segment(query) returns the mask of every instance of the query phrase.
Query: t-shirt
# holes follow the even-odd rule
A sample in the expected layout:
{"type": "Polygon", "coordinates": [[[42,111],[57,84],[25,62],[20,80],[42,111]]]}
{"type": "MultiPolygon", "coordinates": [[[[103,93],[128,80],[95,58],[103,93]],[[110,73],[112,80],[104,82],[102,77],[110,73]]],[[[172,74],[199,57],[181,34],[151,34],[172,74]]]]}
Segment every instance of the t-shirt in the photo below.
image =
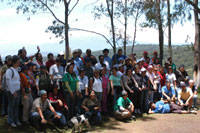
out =
{"type": "Polygon", "coordinates": [[[121,82],[120,84],[121,78],[118,76],[111,75],[109,78],[109,80],[112,80],[113,81],[113,85],[116,86],[121,86],[121,82]]]}
{"type": "Polygon", "coordinates": [[[166,80],[169,80],[172,87],[173,85],[174,87],[173,83],[174,85],[174,81],[176,81],[176,77],[174,73],[168,74],[167,72],[166,76],[166,80]]]}
{"type": "Polygon", "coordinates": [[[154,110],[152,110],[156,113],[169,113],[170,111],[170,105],[168,104],[164,104],[164,102],[163,101],[159,101],[157,102],[156,102],[155,106],[156,104],[156,106],[154,110]]]}
{"type": "Polygon", "coordinates": [[[178,92],[178,97],[183,100],[187,100],[192,94],[193,96],[192,90],[190,88],[186,88],[184,92],[181,88],[178,92]]]}
{"type": "Polygon", "coordinates": [[[37,109],[39,106],[42,111],[46,111],[50,106],[52,106],[49,100],[47,99],[43,102],[42,102],[40,97],[36,99],[35,100],[33,103],[32,109],[31,112],[37,112],[38,111],[37,109]]]}
{"type": "Polygon", "coordinates": [[[127,108],[132,102],[131,102],[129,98],[124,99],[123,97],[119,97],[114,107],[114,109],[115,111],[119,109],[119,107],[127,108]]]}
{"type": "MultiPolygon", "coordinates": [[[[72,92],[76,91],[77,87],[77,82],[79,81],[76,75],[71,75],[71,74],[67,72],[67,74],[66,72],[64,76],[63,77],[63,82],[68,82],[69,85],[71,89],[71,91],[74,91],[72,92]]],[[[64,88],[66,88],[65,86],[64,88]]]]}
{"type": "MultiPolygon", "coordinates": [[[[174,94],[175,96],[175,91],[173,87],[169,87],[171,88],[169,89],[165,86],[162,87],[162,92],[163,92],[168,96],[171,98],[173,97],[174,94]]],[[[163,94],[162,97],[163,99],[167,99],[163,94]]]]}

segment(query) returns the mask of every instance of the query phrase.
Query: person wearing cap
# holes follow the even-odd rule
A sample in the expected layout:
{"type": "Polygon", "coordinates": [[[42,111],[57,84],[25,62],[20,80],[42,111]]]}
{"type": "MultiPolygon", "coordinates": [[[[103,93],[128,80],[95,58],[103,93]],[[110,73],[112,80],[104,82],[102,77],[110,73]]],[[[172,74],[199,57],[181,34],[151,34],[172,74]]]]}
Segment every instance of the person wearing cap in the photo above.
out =
{"type": "Polygon", "coordinates": [[[95,65],[95,69],[96,69],[100,70],[103,66],[103,64],[105,64],[108,71],[109,69],[110,71],[110,67],[108,63],[108,61],[107,63],[104,59],[104,56],[103,55],[99,55],[99,63],[98,61],[95,65]]]}
{"type": "Polygon", "coordinates": [[[49,74],[50,75],[52,84],[55,82],[57,82],[58,85],[60,83],[58,82],[61,78],[62,80],[62,78],[64,74],[64,68],[60,65],[62,64],[62,60],[60,58],[56,58],[56,64],[55,64],[50,67],[49,74]]]}
{"type": "Polygon", "coordinates": [[[113,55],[112,60],[112,65],[119,64],[119,60],[120,58],[124,60],[127,58],[125,57],[127,56],[123,55],[123,50],[122,49],[118,49],[117,54],[115,55],[113,55]]]}
{"type": "Polygon", "coordinates": [[[168,80],[166,80],[166,86],[163,86],[162,89],[162,99],[165,101],[172,102],[176,103],[175,100],[176,97],[174,96],[176,96],[175,91],[175,89],[170,85],[170,81],[168,80]]]}
{"type": "Polygon", "coordinates": [[[45,64],[47,68],[48,72],[50,68],[50,67],[55,64],[54,56],[53,53],[49,53],[47,56],[48,59],[45,64]]]}
{"type": "Polygon", "coordinates": [[[66,120],[68,113],[67,115],[68,107],[64,98],[61,91],[58,90],[58,86],[59,85],[55,84],[53,86],[53,91],[48,94],[48,98],[51,104],[54,108],[56,112],[61,118],[59,120],[61,126],[65,126],[66,124],[66,120]]]}
{"type": "Polygon", "coordinates": [[[87,49],[86,51],[86,55],[84,56],[84,60],[86,60],[90,59],[92,66],[96,66],[95,65],[97,62],[96,57],[93,55],[92,54],[91,49],[87,49]]]}
{"type": "Polygon", "coordinates": [[[145,51],[143,53],[143,58],[145,61],[148,56],[148,52],[146,51],[145,51]]]}
{"type": "Polygon", "coordinates": [[[124,74],[124,68],[125,70],[124,64],[118,64],[117,68],[118,67],[117,75],[120,77],[122,77],[124,74]]]}
{"type": "Polygon", "coordinates": [[[40,124],[45,124],[50,123],[51,120],[61,119],[61,115],[60,117],[56,112],[54,108],[51,104],[49,100],[48,98],[47,100],[47,92],[44,90],[40,90],[39,95],[41,97],[39,97],[34,100],[30,115],[30,120],[36,128],[39,128],[40,126],[40,124]],[[52,117],[54,119],[51,119],[52,117]]]}
{"type": "Polygon", "coordinates": [[[13,127],[21,126],[21,124],[19,120],[19,114],[20,96],[20,78],[18,70],[18,68],[20,64],[20,58],[16,55],[14,55],[12,59],[12,67],[8,68],[6,72],[6,84],[7,88],[8,104],[8,121],[7,121],[10,126],[13,127]]]}
{"type": "Polygon", "coordinates": [[[103,50],[104,61],[107,62],[108,62],[110,68],[112,65],[112,59],[108,56],[109,52],[109,50],[107,48],[103,50]]]}
{"type": "Polygon", "coordinates": [[[31,107],[32,107],[33,99],[31,92],[32,91],[31,89],[30,78],[28,72],[28,67],[25,65],[21,67],[20,77],[21,81],[21,101],[23,108],[22,122],[24,123],[28,123],[28,119],[31,107]]]}
{"type": "Polygon", "coordinates": [[[177,70],[175,74],[176,74],[177,82],[177,86],[180,86],[180,82],[182,81],[186,83],[187,85],[189,80],[188,74],[185,69],[185,67],[182,63],[182,66],[181,64],[178,70],[177,70]]]}
{"type": "Polygon", "coordinates": [[[178,101],[179,105],[185,109],[186,110],[189,108],[187,107],[191,108],[193,103],[193,94],[191,89],[187,87],[186,86],[185,82],[181,81],[180,84],[181,88],[178,92],[178,101]]]}
{"type": "Polygon", "coordinates": [[[171,66],[174,73],[176,72],[176,66],[172,61],[172,57],[168,57],[168,60],[171,66]]]}
{"type": "Polygon", "coordinates": [[[194,80],[190,79],[192,80],[189,80],[189,86],[188,87],[192,90],[193,94],[193,107],[196,108],[197,108],[197,100],[198,96],[197,92],[198,94],[198,89],[197,88],[194,84],[194,80]]]}
{"type": "Polygon", "coordinates": [[[69,108],[69,119],[70,119],[75,115],[76,111],[79,111],[74,109],[76,109],[77,101],[78,103],[77,99],[77,95],[78,97],[80,93],[79,92],[79,81],[76,75],[73,70],[74,70],[74,64],[72,63],[68,63],[66,69],[66,73],[64,75],[62,79],[63,85],[63,94],[66,102],[69,108]]]}
{"type": "Polygon", "coordinates": [[[49,73],[48,75],[47,67],[45,66],[41,66],[40,68],[40,72],[36,77],[36,84],[37,92],[39,92],[39,90],[43,90],[47,91],[48,94],[51,90],[51,79],[49,73]]]}
{"type": "Polygon", "coordinates": [[[1,76],[0,79],[0,93],[2,90],[2,101],[1,108],[2,106],[1,111],[2,111],[1,114],[3,117],[8,114],[8,109],[7,111],[8,103],[6,92],[6,88],[7,90],[6,85],[6,74],[5,74],[7,70],[11,67],[12,63],[12,57],[13,56],[9,55],[5,57],[5,64],[2,66],[0,76],[1,76]]]}
{"type": "Polygon", "coordinates": [[[78,56],[78,50],[74,50],[72,54],[73,54],[74,64],[75,64],[74,67],[74,71],[78,77],[79,74],[80,67],[81,69],[83,67],[83,63],[82,59],[78,56]]]}
{"type": "Polygon", "coordinates": [[[147,70],[148,68],[148,67],[151,63],[150,62],[150,58],[148,56],[145,60],[144,64],[143,62],[143,68],[144,66],[147,70]]]}
{"type": "Polygon", "coordinates": [[[174,87],[174,89],[178,89],[177,88],[176,82],[177,84],[176,80],[177,82],[176,76],[173,72],[172,68],[170,65],[168,68],[168,73],[166,73],[166,80],[169,80],[172,87],[174,87]]]}
{"type": "Polygon", "coordinates": [[[121,120],[126,119],[132,118],[135,119],[134,115],[133,117],[132,114],[134,111],[134,106],[130,99],[128,98],[128,94],[124,89],[121,94],[122,96],[118,98],[115,104],[114,109],[115,114],[116,118],[121,120]]]}

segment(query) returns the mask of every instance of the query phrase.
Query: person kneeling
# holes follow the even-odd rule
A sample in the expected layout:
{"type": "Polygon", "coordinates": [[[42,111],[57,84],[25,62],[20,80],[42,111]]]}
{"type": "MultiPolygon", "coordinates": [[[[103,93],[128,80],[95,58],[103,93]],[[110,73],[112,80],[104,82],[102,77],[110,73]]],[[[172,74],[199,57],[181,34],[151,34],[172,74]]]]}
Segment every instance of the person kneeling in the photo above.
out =
{"type": "Polygon", "coordinates": [[[30,114],[30,120],[36,128],[39,128],[39,123],[44,124],[51,123],[51,119],[54,115],[53,120],[59,119],[61,118],[56,112],[50,102],[47,98],[47,92],[45,90],[41,90],[39,93],[40,97],[34,100],[36,101],[33,102],[33,106],[30,114]]]}
{"type": "Polygon", "coordinates": [[[128,97],[128,93],[124,90],[122,92],[122,97],[119,97],[114,107],[115,114],[116,118],[120,120],[129,119],[135,119],[135,116],[132,116],[132,114],[134,110],[134,106],[133,104],[128,97]]]}

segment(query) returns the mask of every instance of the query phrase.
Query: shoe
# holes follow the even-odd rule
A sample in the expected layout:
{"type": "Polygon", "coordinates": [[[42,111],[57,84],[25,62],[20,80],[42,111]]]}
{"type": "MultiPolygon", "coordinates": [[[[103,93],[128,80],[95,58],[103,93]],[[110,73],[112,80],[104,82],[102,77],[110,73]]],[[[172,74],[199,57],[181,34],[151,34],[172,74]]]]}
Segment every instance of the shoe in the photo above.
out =
{"type": "Polygon", "coordinates": [[[193,110],[191,111],[190,112],[190,113],[195,114],[197,114],[197,111],[193,110]]]}
{"type": "Polygon", "coordinates": [[[133,115],[129,118],[132,120],[136,121],[136,117],[133,115]]]}
{"type": "Polygon", "coordinates": [[[10,124],[11,127],[16,128],[18,126],[14,123],[10,124]]]}
{"type": "Polygon", "coordinates": [[[19,122],[16,123],[17,126],[21,126],[22,124],[19,122]]]}

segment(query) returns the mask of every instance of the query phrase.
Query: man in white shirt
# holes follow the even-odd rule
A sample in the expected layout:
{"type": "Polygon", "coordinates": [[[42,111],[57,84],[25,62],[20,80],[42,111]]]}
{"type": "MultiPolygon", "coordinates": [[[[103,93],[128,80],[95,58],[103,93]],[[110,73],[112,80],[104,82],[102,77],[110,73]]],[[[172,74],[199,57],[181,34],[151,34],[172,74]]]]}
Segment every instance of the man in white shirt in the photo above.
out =
{"type": "Polygon", "coordinates": [[[103,66],[104,63],[106,66],[106,68],[109,72],[110,68],[109,63],[108,62],[104,60],[104,56],[102,55],[100,55],[99,58],[99,62],[95,64],[95,69],[100,70],[103,66]]]}
{"type": "Polygon", "coordinates": [[[6,81],[8,101],[8,119],[7,121],[10,126],[16,128],[17,126],[21,126],[21,123],[19,121],[19,117],[18,119],[19,114],[18,109],[19,111],[20,97],[20,77],[18,72],[18,68],[20,64],[20,58],[16,55],[14,55],[12,60],[13,66],[6,71],[6,81]]]}

